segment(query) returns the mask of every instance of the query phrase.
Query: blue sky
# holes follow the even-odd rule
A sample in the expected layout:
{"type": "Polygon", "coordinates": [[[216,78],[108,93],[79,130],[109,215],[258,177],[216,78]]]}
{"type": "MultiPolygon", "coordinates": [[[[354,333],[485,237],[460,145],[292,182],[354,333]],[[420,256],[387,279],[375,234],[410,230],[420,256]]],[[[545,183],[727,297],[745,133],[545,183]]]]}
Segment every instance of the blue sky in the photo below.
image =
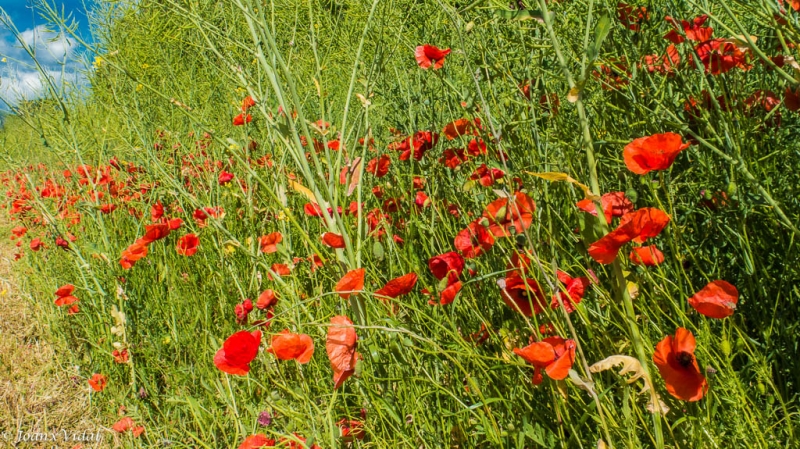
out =
{"type": "MultiPolygon", "coordinates": [[[[36,51],[37,58],[52,79],[59,85],[83,86],[85,78],[83,65],[77,61],[81,49],[76,41],[68,36],[60,33],[58,29],[41,17],[35,9],[31,7],[33,0],[0,0],[0,9],[6,13],[26,43],[36,51]]],[[[41,97],[44,91],[41,77],[34,67],[31,59],[23,50],[18,41],[0,17],[0,96],[4,100],[13,105],[21,99],[32,99],[41,97]]],[[[91,41],[86,7],[91,8],[93,0],[46,0],[50,5],[71,15],[78,24],[78,31],[84,40],[91,41]]],[[[0,109],[7,109],[4,103],[0,100],[0,109]]]]}

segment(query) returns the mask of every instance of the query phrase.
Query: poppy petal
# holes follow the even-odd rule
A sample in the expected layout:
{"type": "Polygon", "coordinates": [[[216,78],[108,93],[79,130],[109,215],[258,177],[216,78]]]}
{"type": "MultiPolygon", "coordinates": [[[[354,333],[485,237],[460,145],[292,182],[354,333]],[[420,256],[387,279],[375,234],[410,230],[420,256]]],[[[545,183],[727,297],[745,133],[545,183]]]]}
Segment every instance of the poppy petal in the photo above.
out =
{"type": "Polygon", "coordinates": [[[714,280],[688,299],[689,305],[703,315],[712,318],[721,319],[732,315],[736,308],[738,300],[738,291],[734,285],[722,280],[714,280]]]}
{"type": "Polygon", "coordinates": [[[341,298],[348,299],[353,292],[359,292],[363,290],[364,286],[364,281],[365,269],[361,268],[352,270],[345,274],[337,283],[335,287],[335,290],[341,298]]]}

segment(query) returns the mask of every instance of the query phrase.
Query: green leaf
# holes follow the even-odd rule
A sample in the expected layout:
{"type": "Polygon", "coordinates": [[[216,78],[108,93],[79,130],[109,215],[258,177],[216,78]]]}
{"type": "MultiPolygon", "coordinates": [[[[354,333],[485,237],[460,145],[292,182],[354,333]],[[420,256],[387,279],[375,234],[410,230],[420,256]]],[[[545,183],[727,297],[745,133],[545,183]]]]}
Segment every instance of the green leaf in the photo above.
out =
{"type": "Polygon", "coordinates": [[[468,192],[474,188],[476,184],[476,181],[474,180],[467,180],[469,181],[465,182],[462,188],[462,189],[464,192],[468,192]]]}
{"type": "Polygon", "coordinates": [[[595,38],[593,43],[591,43],[587,49],[587,54],[591,63],[595,61],[599,55],[600,49],[604,40],[608,35],[611,29],[611,22],[608,15],[603,15],[600,19],[597,24],[595,31],[595,38]]]}
{"type": "MultiPolygon", "coordinates": [[[[495,10],[494,13],[495,17],[506,20],[516,20],[520,21],[529,20],[535,20],[541,23],[544,23],[544,16],[540,10],[495,10]]],[[[550,14],[551,18],[553,17],[552,11],[550,14]]]]}
{"type": "Polygon", "coordinates": [[[385,256],[385,253],[383,245],[378,241],[375,241],[373,245],[373,256],[378,260],[383,260],[385,256]]]}

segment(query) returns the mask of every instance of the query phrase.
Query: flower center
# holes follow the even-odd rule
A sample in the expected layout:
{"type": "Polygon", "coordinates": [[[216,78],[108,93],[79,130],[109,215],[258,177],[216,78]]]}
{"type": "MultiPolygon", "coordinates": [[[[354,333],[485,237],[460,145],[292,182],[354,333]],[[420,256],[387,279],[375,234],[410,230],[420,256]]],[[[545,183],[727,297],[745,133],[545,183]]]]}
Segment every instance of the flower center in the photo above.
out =
{"type": "Polygon", "coordinates": [[[689,367],[692,363],[694,359],[693,357],[690,353],[686,352],[681,352],[676,355],[676,359],[681,366],[685,368],[689,367]]]}

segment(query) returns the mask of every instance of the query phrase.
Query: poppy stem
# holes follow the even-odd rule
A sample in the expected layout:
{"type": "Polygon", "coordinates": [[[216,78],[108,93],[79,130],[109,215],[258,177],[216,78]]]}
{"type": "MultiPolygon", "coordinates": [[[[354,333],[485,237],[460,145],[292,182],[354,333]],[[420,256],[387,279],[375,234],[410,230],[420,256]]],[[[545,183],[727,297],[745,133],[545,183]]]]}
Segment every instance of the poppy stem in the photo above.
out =
{"type": "MultiPolygon", "coordinates": [[[[601,193],[596,165],[597,161],[594,154],[594,146],[585,107],[582,101],[582,93],[579,89],[576,101],[576,105],[581,126],[592,193],[596,196],[595,205],[602,235],[608,234],[608,225],[599,199],[601,193]]],[[[627,291],[626,281],[619,258],[613,262],[613,270],[615,281],[615,294],[623,304],[625,316],[636,353],[646,375],[650,377],[648,361],[639,329],[636,323],[635,314],[631,298],[627,291]]],[[[560,42],[554,31],[552,20],[545,0],[538,0],[549,37],[563,73],[571,91],[577,87],[565,58],[561,50],[560,42]]],[[[655,445],[658,449],[663,449],[664,443],[660,414],[656,413],[653,418],[655,445]]],[[[606,428],[604,428],[609,445],[612,445],[606,428]]],[[[594,3],[590,0],[590,8],[594,3]]],[[[586,61],[584,58],[584,73],[586,61]]],[[[580,80],[582,85],[585,80],[580,80]]]]}

